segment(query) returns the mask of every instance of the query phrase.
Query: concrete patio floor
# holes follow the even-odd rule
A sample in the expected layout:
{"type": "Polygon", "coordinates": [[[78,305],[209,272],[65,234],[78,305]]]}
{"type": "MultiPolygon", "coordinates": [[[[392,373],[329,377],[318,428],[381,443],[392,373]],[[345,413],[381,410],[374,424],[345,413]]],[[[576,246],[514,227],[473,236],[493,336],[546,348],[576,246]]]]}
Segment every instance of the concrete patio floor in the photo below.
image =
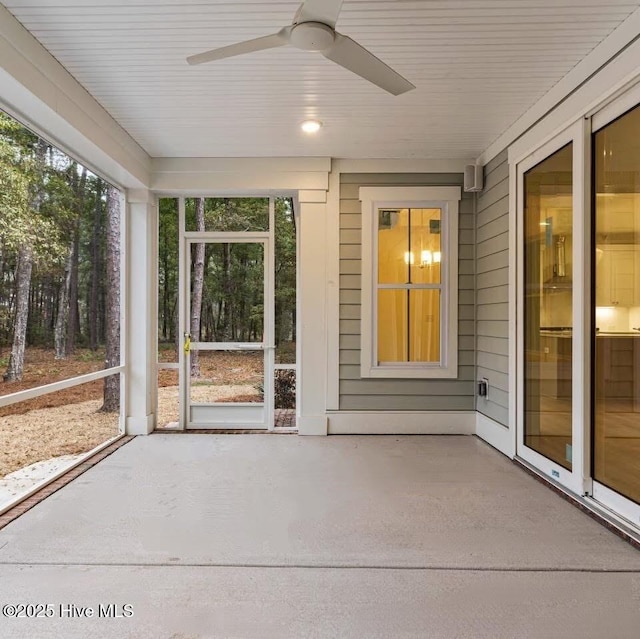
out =
{"type": "Polygon", "coordinates": [[[640,553],[474,437],[433,437],[389,436],[309,438],[267,435],[154,435],[132,441],[0,531],[0,604],[54,604],[52,618],[0,618],[0,637],[119,637],[166,639],[225,638],[385,637],[524,637],[637,638],[640,630],[640,553]],[[99,604],[130,604],[134,614],[129,618],[97,618],[99,604]],[[71,618],[69,605],[95,608],[96,618],[71,618]]]}

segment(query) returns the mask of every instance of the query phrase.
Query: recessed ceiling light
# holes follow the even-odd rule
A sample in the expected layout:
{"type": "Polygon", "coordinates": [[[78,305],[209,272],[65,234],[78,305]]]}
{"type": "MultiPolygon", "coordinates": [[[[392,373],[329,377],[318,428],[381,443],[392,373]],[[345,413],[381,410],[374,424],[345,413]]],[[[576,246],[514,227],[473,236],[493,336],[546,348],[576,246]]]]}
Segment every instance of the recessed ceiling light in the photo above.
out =
{"type": "Polygon", "coordinates": [[[322,126],[322,122],[315,120],[309,120],[302,122],[301,127],[304,132],[310,134],[318,132],[322,126]]]}

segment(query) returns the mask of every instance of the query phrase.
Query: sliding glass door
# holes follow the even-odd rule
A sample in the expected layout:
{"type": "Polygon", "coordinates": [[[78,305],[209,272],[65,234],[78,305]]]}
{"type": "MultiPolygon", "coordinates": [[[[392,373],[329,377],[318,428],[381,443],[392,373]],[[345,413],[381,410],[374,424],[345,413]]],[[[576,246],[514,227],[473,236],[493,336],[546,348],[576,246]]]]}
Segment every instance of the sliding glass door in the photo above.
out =
{"type": "Polygon", "coordinates": [[[585,311],[585,293],[581,281],[585,268],[584,239],[586,235],[584,177],[581,172],[585,150],[584,124],[580,122],[517,164],[517,233],[519,240],[517,279],[518,356],[517,387],[517,456],[581,495],[584,487],[585,441],[584,422],[589,409],[582,390],[589,380],[585,372],[586,352],[577,346],[584,338],[588,315],[585,311]]]}
{"type": "Polygon", "coordinates": [[[516,298],[517,339],[516,378],[517,456],[561,485],[640,529],[640,88],[619,98],[589,118],[583,118],[516,164],[516,235],[517,239],[516,298]]]}
{"type": "Polygon", "coordinates": [[[636,106],[603,126],[593,134],[592,150],[594,173],[593,221],[594,235],[593,277],[595,284],[595,300],[593,324],[594,359],[593,364],[593,411],[592,434],[594,496],[606,502],[614,502],[631,514],[635,508],[631,505],[640,503],[640,106],[636,106]]]}
{"type": "Polygon", "coordinates": [[[572,458],[572,298],[573,262],[572,258],[573,236],[573,143],[569,143],[524,173],[524,441],[527,447],[571,470],[572,458]]]}

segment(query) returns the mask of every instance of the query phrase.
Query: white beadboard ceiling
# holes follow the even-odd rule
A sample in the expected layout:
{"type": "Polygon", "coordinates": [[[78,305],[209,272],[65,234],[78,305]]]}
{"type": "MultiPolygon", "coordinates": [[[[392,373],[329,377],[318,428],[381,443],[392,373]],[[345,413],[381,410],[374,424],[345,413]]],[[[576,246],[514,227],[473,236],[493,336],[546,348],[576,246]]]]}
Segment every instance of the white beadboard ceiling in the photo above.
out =
{"type": "Polygon", "coordinates": [[[186,55],[271,33],[290,23],[300,1],[294,0],[4,0],[5,6],[153,157],[328,156],[350,158],[475,158],[518,118],[640,6],[640,0],[345,0],[336,29],[360,42],[417,86],[412,92],[394,98],[318,55],[286,47],[193,67],[186,65],[186,55]],[[298,123],[312,116],[325,122],[321,133],[312,138],[300,132],[298,123]]]}

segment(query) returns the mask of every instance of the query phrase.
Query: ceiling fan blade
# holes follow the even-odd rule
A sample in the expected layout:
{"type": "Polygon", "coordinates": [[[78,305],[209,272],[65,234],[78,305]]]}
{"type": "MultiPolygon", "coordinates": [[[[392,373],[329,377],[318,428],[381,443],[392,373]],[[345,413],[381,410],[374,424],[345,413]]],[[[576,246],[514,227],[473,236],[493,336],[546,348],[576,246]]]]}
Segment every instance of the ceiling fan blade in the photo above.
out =
{"type": "Polygon", "coordinates": [[[294,19],[294,24],[305,22],[319,22],[334,28],[338,18],[343,0],[305,0],[298,10],[294,19]]]}
{"type": "Polygon", "coordinates": [[[333,46],[327,51],[321,52],[325,57],[394,95],[399,95],[416,88],[415,86],[359,44],[347,36],[342,35],[336,32],[333,46]]]}
{"type": "Polygon", "coordinates": [[[273,48],[280,47],[288,44],[291,27],[285,27],[278,33],[215,49],[188,57],[187,62],[191,65],[196,65],[208,62],[273,48]]]}

